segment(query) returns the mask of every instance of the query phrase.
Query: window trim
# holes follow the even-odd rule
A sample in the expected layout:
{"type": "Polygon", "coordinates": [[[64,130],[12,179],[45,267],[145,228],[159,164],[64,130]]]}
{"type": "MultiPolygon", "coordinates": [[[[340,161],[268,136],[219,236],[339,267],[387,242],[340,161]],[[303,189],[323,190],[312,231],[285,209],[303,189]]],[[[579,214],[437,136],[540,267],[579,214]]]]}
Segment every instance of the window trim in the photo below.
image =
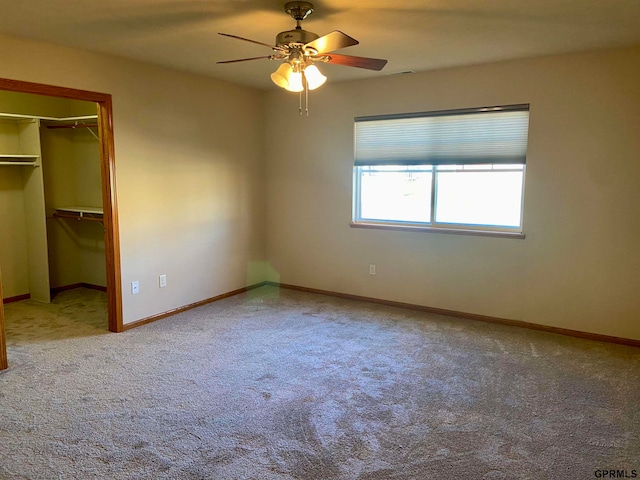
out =
{"type": "MultiPolygon", "coordinates": [[[[393,220],[361,219],[360,175],[358,166],[353,166],[353,184],[352,217],[350,224],[351,228],[364,228],[385,230],[453,234],[524,239],[523,226],[523,220],[524,208],[520,212],[520,225],[515,227],[439,222],[435,221],[437,188],[437,165],[430,165],[432,170],[430,214],[431,222],[427,223],[393,220]]],[[[498,170],[507,172],[512,171],[523,171],[523,183],[521,193],[521,204],[524,204],[526,169],[524,164],[522,170],[498,170]]],[[[487,172],[496,170],[481,170],[476,171],[487,172]]],[[[424,172],[424,169],[416,169],[417,172],[424,172]]]]}
{"type": "MultiPolygon", "coordinates": [[[[382,230],[394,230],[412,232],[424,232],[451,233],[461,235],[477,235],[482,236],[515,238],[524,239],[524,208],[520,208],[520,225],[513,227],[498,225],[491,225],[463,223],[436,222],[437,170],[437,165],[429,165],[432,167],[430,216],[431,220],[429,223],[415,222],[400,220],[388,220],[362,219],[361,212],[360,182],[359,167],[353,166],[353,188],[352,213],[350,225],[355,228],[370,228],[382,230]]],[[[497,170],[503,172],[516,171],[522,171],[523,177],[520,205],[524,205],[527,166],[523,165],[522,170],[497,170]]],[[[477,172],[490,172],[495,170],[484,170],[478,169],[477,172]]]]}
{"type": "Polygon", "coordinates": [[[480,230],[457,228],[434,227],[428,226],[422,226],[414,224],[408,224],[404,225],[397,223],[391,223],[387,222],[381,223],[366,221],[350,221],[350,227],[352,228],[382,230],[408,232],[432,233],[447,234],[477,236],[518,239],[525,239],[526,235],[522,232],[497,231],[493,230],[480,230]]]}

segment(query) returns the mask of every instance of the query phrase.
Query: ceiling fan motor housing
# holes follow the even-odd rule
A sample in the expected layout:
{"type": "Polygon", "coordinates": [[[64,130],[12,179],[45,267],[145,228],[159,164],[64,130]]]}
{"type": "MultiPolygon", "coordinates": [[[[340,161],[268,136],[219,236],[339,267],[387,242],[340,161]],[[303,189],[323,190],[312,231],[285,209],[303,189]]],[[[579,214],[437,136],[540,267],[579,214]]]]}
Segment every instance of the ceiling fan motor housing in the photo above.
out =
{"type": "Polygon", "coordinates": [[[301,44],[303,45],[315,40],[320,37],[318,35],[312,32],[307,31],[300,29],[294,29],[288,31],[280,32],[276,37],[276,45],[280,46],[284,45],[297,44],[301,44]]]}

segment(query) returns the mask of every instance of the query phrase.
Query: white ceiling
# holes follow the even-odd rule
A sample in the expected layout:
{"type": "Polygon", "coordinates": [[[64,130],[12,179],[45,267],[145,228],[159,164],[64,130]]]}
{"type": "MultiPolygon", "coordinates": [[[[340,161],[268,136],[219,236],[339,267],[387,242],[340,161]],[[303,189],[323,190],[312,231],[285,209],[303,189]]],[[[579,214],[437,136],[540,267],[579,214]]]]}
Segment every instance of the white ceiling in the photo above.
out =
{"type": "MultiPolygon", "coordinates": [[[[333,30],[340,30],[359,40],[361,44],[338,51],[343,54],[389,59],[387,66],[379,72],[334,65],[319,66],[332,82],[392,74],[409,70],[422,71],[446,67],[533,56],[640,44],[640,0],[315,0],[314,11],[303,23],[304,29],[323,35],[333,30]]],[[[284,0],[0,0],[0,32],[144,61],[214,77],[261,89],[278,88],[269,80],[269,74],[277,68],[277,62],[261,60],[216,66],[216,61],[271,54],[270,48],[216,35],[220,31],[271,44],[277,33],[294,27],[296,22],[283,11],[284,0]]]]}

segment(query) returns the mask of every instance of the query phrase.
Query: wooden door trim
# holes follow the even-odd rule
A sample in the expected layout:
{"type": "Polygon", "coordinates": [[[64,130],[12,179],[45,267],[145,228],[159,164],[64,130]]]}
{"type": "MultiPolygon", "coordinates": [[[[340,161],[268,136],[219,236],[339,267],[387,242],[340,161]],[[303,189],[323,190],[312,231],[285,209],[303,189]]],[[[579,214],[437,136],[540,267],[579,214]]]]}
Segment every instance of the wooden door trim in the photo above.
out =
{"type": "MultiPolygon", "coordinates": [[[[101,93],[70,88],[0,78],[0,90],[51,96],[98,103],[98,124],[100,143],[100,166],[102,178],[102,195],[104,214],[106,271],[107,279],[108,315],[108,329],[113,332],[123,332],[123,324],[120,251],[116,190],[115,163],[113,127],[112,98],[110,94],[101,93]]],[[[6,363],[6,345],[4,331],[4,316],[0,308],[0,370],[6,363]]]]}
{"type": "Polygon", "coordinates": [[[4,330],[4,311],[2,299],[2,275],[0,270],[0,371],[8,368],[7,354],[6,349],[6,344],[4,330]]]}

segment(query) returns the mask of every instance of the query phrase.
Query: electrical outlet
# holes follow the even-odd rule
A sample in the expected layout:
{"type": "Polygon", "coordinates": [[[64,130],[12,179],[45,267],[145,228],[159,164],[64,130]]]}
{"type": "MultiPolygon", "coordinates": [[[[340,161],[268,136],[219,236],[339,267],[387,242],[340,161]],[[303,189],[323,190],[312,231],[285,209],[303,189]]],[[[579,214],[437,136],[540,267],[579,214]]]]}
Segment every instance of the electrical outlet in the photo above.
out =
{"type": "Polygon", "coordinates": [[[167,286],[167,278],[166,274],[161,274],[159,277],[159,288],[163,288],[167,286]]]}
{"type": "Polygon", "coordinates": [[[369,267],[369,274],[372,275],[376,275],[376,264],[370,264],[369,267]]]}
{"type": "Polygon", "coordinates": [[[131,293],[134,295],[139,294],[139,281],[135,281],[131,282],[131,293]]]}

